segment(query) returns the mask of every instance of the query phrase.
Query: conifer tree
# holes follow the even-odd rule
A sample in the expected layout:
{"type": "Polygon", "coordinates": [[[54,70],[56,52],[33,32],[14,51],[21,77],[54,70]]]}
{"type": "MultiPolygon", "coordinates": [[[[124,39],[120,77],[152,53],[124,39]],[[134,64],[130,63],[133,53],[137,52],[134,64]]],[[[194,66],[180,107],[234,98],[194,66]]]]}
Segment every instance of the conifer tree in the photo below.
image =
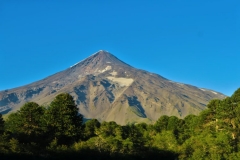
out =
{"type": "Polygon", "coordinates": [[[2,114],[0,114],[0,134],[2,134],[4,130],[4,121],[2,117],[2,114]]]}
{"type": "Polygon", "coordinates": [[[70,94],[66,93],[62,93],[55,97],[55,98],[51,103],[46,113],[47,125],[51,135],[52,135],[54,140],[56,137],[60,144],[67,144],[71,143],[75,140],[79,139],[81,135],[81,132],[83,119],[82,115],[78,113],[78,109],[75,103],[73,98],[70,94]]]}

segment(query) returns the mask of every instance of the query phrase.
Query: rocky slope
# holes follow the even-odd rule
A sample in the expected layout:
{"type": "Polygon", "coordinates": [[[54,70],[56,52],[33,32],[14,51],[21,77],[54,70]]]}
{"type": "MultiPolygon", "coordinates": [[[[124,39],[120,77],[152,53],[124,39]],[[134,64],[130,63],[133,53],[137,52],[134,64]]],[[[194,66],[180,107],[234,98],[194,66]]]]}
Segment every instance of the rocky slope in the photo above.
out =
{"type": "Polygon", "coordinates": [[[189,114],[197,114],[206,107],[206,104],[212,99],[221,99],[225,97],[223,94],[210,90],[198,88],[194,86],[174,82],[156,74],[150,73],[146,71],[137,69],[123,62],[108,52],[101,50],[88,58],[76,64],[65,70],[41,80],[28,85],[13,89],[0,92],[0,112],[4,114],[10,111],[15,111],[23,104],[28,101],[34,101],[42,105],[48,105],[56,95],[63,92],[67,92],[74,96],[80,112],[86,118],[96,118],[102,121],[115,121],[120,124],[125,124],[135,122],[145,122],[149,123],[156,120],[162,115],[173,115],[182,118],[189,114]]]}

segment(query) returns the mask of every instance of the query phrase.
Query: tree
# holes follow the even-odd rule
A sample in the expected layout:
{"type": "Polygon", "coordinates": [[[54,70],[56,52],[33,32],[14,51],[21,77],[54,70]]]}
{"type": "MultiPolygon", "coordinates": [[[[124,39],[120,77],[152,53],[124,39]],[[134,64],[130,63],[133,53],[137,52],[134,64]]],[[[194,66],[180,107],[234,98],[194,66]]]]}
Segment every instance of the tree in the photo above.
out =
{"type": "Polygon", "coordinates": [[[44,111],[45,109],[34,102],[26,102],[20,109],[20,110],[15,113],[10,114],[6,123],[6,130],[18,136],[18,140],[20,140],[20,142],[28,143],[32,142],[36,142],[39,140],[39,136],[42,136],[44,132],[43,117],[44,111]]]}
{"type": "Polygon", "coordinates": [[[213,132],[217,131],[219,126],[218,127],[219,118],[221,118],[217,115],[223,111],[221,111],[222,101],[217,99],[214,99],[210,101],[207,106],[207,109],[201,112],[200,115],[199,119],[199,123],[203,125],[203,127],[207,128],[212,132],[213,132]]]}
{"type": "Polygon", "coordinates": [[[177,149],[177,141],[175,136],[173,132],[171,131],[164,130],[164,131],[160,132],[162,133],[157,133],[153,138],[154,142],[153,140],[153,147],[157,147],[157,148],[162,150],[175,151],[173,152],[177,151],[178,147],[177,149]]]}
{"type": "Polygon", "coordinates": [[[175,116],[170,116],[168,120],[167,129],[168,130],[176,130],[178,127],[179,119],[175,116]]]}
{"type": "Polygon", "coordinates": [[[119,126],[116,122],[112,121],[110,122],[104,122],[102,123],[100,128],[96,130],[96,134],[99,136],[103,137],[104,138],[112,136],[114,137],[117,136],[122,136],[122,133],[121,126],[119,126]]]}
{"type": "Polygon", "coordinates": [[[57,138],[58,142],[61,144],[70,144],[79,139],[81,135],[81,131],[82,127],[83,117],[82,115],[78,113],[78,109],[71,95],[67,93],[63,93],[58,95],[57,95],[53,101],[51,103],[46,113],[46,119],[45,117],[47,124],[49,133],[52,135],[51,140],[57,138]]]}
{"type": "Polygon", "coordinates": [[[170,116],[164,115],[160,117],[154,125],[154,127],[157,132],[161,132],[163,130],[167,130],[168,123],[169,117],[170,116]]]}
{"type": "Polygon", "coordinates": [[[97,119],[93,119],[88,121],[84,124],[84,139],[88,139],[92,137],[96,136],[95,132],[97,128],[99,128],[101,124],[100,123],[97,119]]]}
{"type": "Polygon", "coordinates": [[[185,134],[193,135],[196,127],[198,126],[198,120],[199,122],[198,117],[198,116],[190,114],[191,115],[186,116],[184,119],[184,130],[185,134]]]}
{"type": "Polygon", "coordinates": [[[45,109],[37,104],[38,103],[32,102],[27,102],[27,103],[23,105],[20,109],[19,114],[21,118],[22,124],[22,132],[28,135],[34,134],[37,135],[42,133],[43,132],[42,123],[42,119],[44,112],[45,109]]]}
{"type": "Polygon", "coordinates": [[[4,131],[4,121],[2,117],[2,114],[0,114],[0,133],[1,135],[4,131]]]}
{"type": "Polygon", "coordinates": [[[131,125],[127,125],[123,127],[123,132],[124,130],[123,136],[124,134],[123,138],[130,141],[133,145],[132,146],[134,152],[134,150],[136,151],[140,151],[145,149],[144,146],[145,141],[144,136],[142,131],[141,133],[141,128],[136,125],[130,124],[131,125]]]}
{"type": "Polygon", "coordinates": [[[232,101],[235,103],[239,103],[240,101],[240,88],[238,88],[233,94],[231,97],[232,101]]]}

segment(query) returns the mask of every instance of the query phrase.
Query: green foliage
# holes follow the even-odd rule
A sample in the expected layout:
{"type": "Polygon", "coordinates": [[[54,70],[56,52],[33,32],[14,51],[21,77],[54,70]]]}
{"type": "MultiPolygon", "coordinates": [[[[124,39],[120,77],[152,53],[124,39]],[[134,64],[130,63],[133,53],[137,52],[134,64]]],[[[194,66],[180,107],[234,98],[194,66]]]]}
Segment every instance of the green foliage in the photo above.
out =
{"type": "Polygon", "coordinates": [[[240,101],[240,88],[238,88],[233,94],[231,97],[234,103],[239,103],[240,101]]]}
{"type": "Polygon", "coordinates": [[[121,126],[120,126],[115,122],[111,121],[113,122],[103,122],[100,127],[101,128],[96,129],[96,135],[103,138],[110,137],[121,137],[122,135],[122,130],[121,126]]]}
{"type": "Polygon", "coordinates": [[[13,133],[20,133],[22,130],[22,128],[21,128],[23,124],[21,123],[22,121],[20,115],[20,113],[18,112],[14,113],[9,114],[9,115],[6,122],[6,131],[13,133]]]}
{"type": "Polygon", "coordinates": [[[230,142],[231,142],[231,138],[227,133],[209,134],[208,132],[204,132],[200,134],[190,138],[191,139],[186,140],[186,142],[182,145],[181,150],[182,150],[182,154],[180,155],[181,159],[186,159],[184,158],[191,159],[227,159],[227,155],[229,155],[233,150],[231,149],[233,149],[230,142]]]}
{"type": "Polygon", "coordinates": [[[47,148],[47,150],[49,150],[51,152],[63,152],[68,150],[68,149],[67,145],[59,145],[58,142],[57,138],[54,138],[52,142],[51,142],[47,148]]]}
{"type": "Polygon", "coordinates": [[[0,136],[0,154],[7,154],[9,151],[9,147],[8,136],[5,134],[1,135],[0,136]]]}
{"type": "Polygon", "coordinates": [[[0,112],[0,136],[4,131],[4,123],[5,123],[2,117],[2,114],[0,112]]]}
{"type": "Polygon", "coordinates": [[[67,93],[63,93],[56,96],[56,97],[51,103],[49,108],[48,109],[45,114],[45,119],[48,127],[49,133],[52,136],[51,139],[57,138],[58,139],[60,144],[67,144],[72,143],[80,138],[81,134],[82,125],[83,119],[82,115],[78,113],[78,109],[71,95],[67,93]]]}
{"type": "Polygon", "coordinates": [[[159,131],[166,130],[167,129],[169,117],[165,115],[163,116],[161,116],[157,121],[154,126],[156,131],[161,132],[159,131]]]}
{"type": "Polygon", "coordinates": [[[19,111],[16,112],[9,115],[6,124],[6,131],[7,131],[15,135],[16,138],[22,143],[40,142],[41,140],[37,138],[42,138],[44,131],[43,117],[44,111],[45,109],[34,102],[28,102],[22,106],[19,111]]]}
{"type": "Polygon", "coordinates": [[[179,120],[176,116],[172,116],[170,117],[169,117],[167,125],[167,130],[177,130],[177,129],[179,125],[179,120]]]}
{"type": "Polygon", "coordinates": [[[83,126],[82,121],[83,117],[79,113],[72,96],[66,93],[58,95],[52,102],[48,108],[44,108],[33,102],[26,103],[18,112],[10,114],[5,123],[0,114],[0,154],[10,159],[9,155],[24,156],[28,156],[29,159],[66,159],[70,156],[74,159],[82,158],[83,159],[181,159],[188,159],[193,160],[198,159],[231,160],[240,159],[240,88],[233,95],[222,100],[213,100],[209,102],[206,109],[198,115],[187,115],[184,119],[180,119],[174,116],[162,116],[157,120],[155,124],[149,124],[143,123],[121,126],[114,122],[104,122],[100,123],[97,119],[88,120],[83,126]]]}
{"type": "Polygon", "coordinates": [[[178,150],[178,145],[177,140],[175,136],[172,131],[162,131],[161,133],[157,133],[153,138],[153,147],[154,147],[164,150],[172,151],[177,152],[178,150]]]}
{"type": "Polygon", "coordinates": [[[185,132],[189,132],[191,135],[194,134],[194,131],[197,126],[198,126],[199,122],[199,117],[195,115],[189,115],[185,117],[184,120],[184,126],[185,132]]]}
{"type": "Polygon", "coordinates": [[[85,135],[83,135],[85,140],[86,140],[92,137],[96,136],[96,129],[97,129],[99,128],[101,124],[100,123],[97,119],[93,119],[88,121],[87,121],[84,126],[84,130],[83,134],[85,135]]]}
{"type": "Polygon", "coordinates": [[[9,144],[9,148],[12,153],[20,153],[21,152],[20,145],[18,140],[14,138],[12,138],[11,140],[10,138],[9,144]]]}

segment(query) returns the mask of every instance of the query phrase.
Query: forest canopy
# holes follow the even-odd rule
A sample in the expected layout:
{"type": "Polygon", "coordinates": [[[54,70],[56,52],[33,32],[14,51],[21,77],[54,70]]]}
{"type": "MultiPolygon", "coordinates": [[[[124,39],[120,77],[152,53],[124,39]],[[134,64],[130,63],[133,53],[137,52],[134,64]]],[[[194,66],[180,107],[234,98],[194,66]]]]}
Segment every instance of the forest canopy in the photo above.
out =
{"type": "Polygon", "coordinates": [[[210,101],[206,109],[202,111],[199,115],[187,115],[184,119],[180,119],[174,116],[162,116],[153,124],[139,123],[122,126],[114,122],[100,122],[96,119],[89,120],[83,124],[83,116],[80,114],[72,96],[67,93],[60,94],[46,107],[41,106],[34,102],[28,102],[21,107],[19,111],[12,113],[4,120],[0,113],[0,156],[4,159],[16,158],[57,159],[75,158],[96,159],[163,159],[220,159],[240,159],[240,88],[233,95],[222,100],[215,99],[210,101]]]}

